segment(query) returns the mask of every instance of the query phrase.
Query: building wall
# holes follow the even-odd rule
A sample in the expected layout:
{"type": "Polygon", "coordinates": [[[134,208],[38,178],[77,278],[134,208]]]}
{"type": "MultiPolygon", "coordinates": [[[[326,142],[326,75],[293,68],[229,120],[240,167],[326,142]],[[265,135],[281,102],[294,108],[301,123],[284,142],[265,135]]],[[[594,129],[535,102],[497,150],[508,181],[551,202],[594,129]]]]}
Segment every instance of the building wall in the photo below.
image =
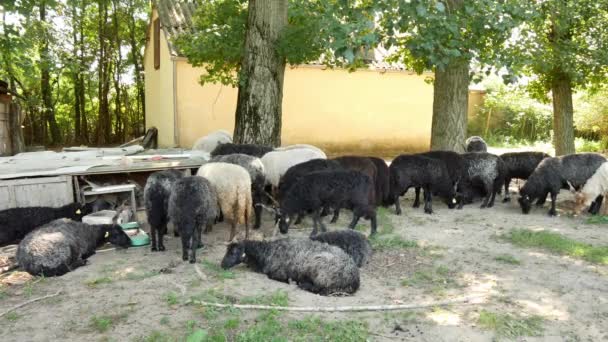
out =
{"type": "MultiPolygon", "coordinates": [[[[160,48],[160,67],[158,70],[154,68],[153,25],[150,24],[148,28],[148,40],[146,44],[144,55],[145,85],[146,129],[153,126],[158,128],[158,142],[160,146],[168,147],[176,145],[175,136],[173,86],[174,62],[171,57],[165,35],[161,27],[160,48]]],[[[152,14],[152,18],[151,23],[158,17],[158,13],[155,9],[152,14]]]]}
{"type": "MultiPolygon", "coordinates": [[[[380,73],[376,71],[360,70],[353,73],[343,70],[325,70],[316,66],[287,67],[285,75],[283,109],[282,144],[309,143],[325,148],[332,153],[371,153],[379,155],[392,155],[404,151],[425,150],[429,148],[432,117],[433,86],[424,82],[426,76],[405,72],[392,72],[380,73]]],[[[190,147],[197,138],[217,129],[233,130],[237,90],[230,87],[213,84],[201,86],[198,82],[200,74],[204,72],[201,68],[192,68],[184,59],[179,58],[177,68],[177,112],[179,132],[179,146],[190,147]]]]}

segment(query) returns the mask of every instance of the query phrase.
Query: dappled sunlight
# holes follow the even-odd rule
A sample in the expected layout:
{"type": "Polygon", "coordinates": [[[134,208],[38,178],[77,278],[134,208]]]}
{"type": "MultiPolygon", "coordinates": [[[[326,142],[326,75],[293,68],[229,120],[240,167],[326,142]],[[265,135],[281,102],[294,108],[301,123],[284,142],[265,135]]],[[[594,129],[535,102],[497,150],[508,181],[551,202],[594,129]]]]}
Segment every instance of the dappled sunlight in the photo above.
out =
{"type": "Polygon", "coordinates": [[[528,313],[540,316],[546,318],[556,320],[565,321],[571,319],[567,306],[563,303],[547,296],[545,296],[536,301],[520,299],[521,300],[515,300],[516,303],[522,306],[523,310],[528,313]]]}
{"type": "Polygon", "coordinates": [[[487,297],[498,294],[496,288],[500,279],[494,274],[489,274],[477,275],[470,273],[466,273],[461,276],[467,285],[466,292],[469,294],[476,294],[483,295],[487,297]]]}
{"type": "Polygon", "coordinates": [[[456,326],[460,325],[462,323],[461,314],[446,310],[442,309],[436,309],[426,314],[426,318],[434,322],[439,325],[456,326]]]}
{"type": "Polygon", "coordinates": [[[114,272],[117,276],[122,277],[126,277],[132,274],[136,273],[136,269],[133,267],[126,267],[126,268],[119,270],[118,270],[114,272]]]}

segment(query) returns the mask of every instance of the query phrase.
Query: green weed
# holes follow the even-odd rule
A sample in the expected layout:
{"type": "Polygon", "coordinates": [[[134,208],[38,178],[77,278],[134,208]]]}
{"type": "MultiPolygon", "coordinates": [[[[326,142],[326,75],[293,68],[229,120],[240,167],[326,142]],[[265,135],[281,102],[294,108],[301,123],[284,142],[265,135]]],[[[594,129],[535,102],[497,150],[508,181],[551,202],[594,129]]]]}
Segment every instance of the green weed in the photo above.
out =
{"type": "Polygon", "coordinates": [[[499,262],[514,265],[520,265],[521,263],[520,261],[513,256],[508,254],[502,254],[495,257],[494,260],[499,262]]]}
{"type": "Polygon", "coordinates": [[[543,320],[540,316],[522,317],[509,314],[495,313],[484,310],[482,310],[479,317],[478,322],[481,327],[488,330],[493,330],[498,337],[515,338],[525,336],[541,336],[544,329],[543,326],[543,320]]]}

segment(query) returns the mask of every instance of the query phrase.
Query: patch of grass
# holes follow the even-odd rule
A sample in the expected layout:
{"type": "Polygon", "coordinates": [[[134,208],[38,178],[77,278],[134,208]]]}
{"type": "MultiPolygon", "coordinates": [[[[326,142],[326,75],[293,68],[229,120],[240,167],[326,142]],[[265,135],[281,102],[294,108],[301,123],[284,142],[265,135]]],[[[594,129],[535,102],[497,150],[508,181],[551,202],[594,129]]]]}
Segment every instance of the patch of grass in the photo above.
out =
{"type": "Polygon", "coordinates": [[[186,342],[197,342],[208,341],[208,332],[202,329],[197,329],[189,334],[186,338],[186,342]]]}
{"type": "Polygon", "coordinates": [[[11,322],[14,322],[20,318],[20,316],[15,312],[9,312],[3,317],[7,320],[11,322]]]}
{"type": "Polygon", "coordinates": [[[86,281],[85,284],[86,285],[89,287],[95,288],[96,287],[99,285],[112,283],[113,281],[111,278],[106,276],[107,277],[102,277],[86,281]]]}
{"type": "Polygon", "coordinates": [[[608,246],[595,246],[570,239],[560,234],[544,231],[533,231],[526,229],[517,229],[512,231],[504,237],[508,241],[520,247],[533,247],[542,248],[554,253],[571,256],[585,260],[592,263],[608,265],[608,246]]]}
{"type": "Polygon", "coordinates": [[[164,333],[158,331],[154,331],[149,335],[138,339],[138,341],[145,342],[163,342],[171,341],[175,340],[168,335],[164,333]]]}
{"type": "Polygon", "coordinates": [[[601,216],[597,215],[599,216],[593,216],[589,217],[586,221],[587,224],[608,224],[608,216],[601,216]]]}
{"type": "Polygon", "coordinates": [[[90,326],[95,330],[100,333],[103,333],[110,329],[113,323],[113,318],[109,316],[93,316],[90,320],[90,326]]]}
{"type": "Polygon", "coordinates": [[[238,334],[236,340],[240,342],[274,341],[272,342],[285,341],[289,341],[284,337],[283,327],[278,319],[279,313],[276,311],[272,310],[256,318],[255,324],[238,334]]]}
{"type": "Polygon", "coordinates": [[[149,271],[135,273],[131,273],[127,274],[124,278],[126,280],[138,281],[142,280],[156,276],[160,274],[158,271],[151,270],[149,271]]]}
{"type": "Polygon", "coordinates": [[[179,301],[178,296],[175,292],[170,292],[166,294],[165,295],[165,300],[169,306],[172,306],[178,304],[179,301]]]}
{"type": "Polygon", "coordinates": [[[495,257],[494,260],[499,262],[514,265],[520,265],[521,263],[520,261],[513,256],[508,254],[502,254],[495,257]]]}
{"type": "Polygon", "coordinates": [[[308,316],[301,320],[293,320],[288,323],[291,337],[290,340],[299,341],[366,341],[369,336],[367,323],[353,320],[331,321],[322,320],[320,317],[308,316]]]}
{"type": "Polygon", "coordinates": [[[0,300],[3,300],[8,297],[6,290],[4,288],[0,288],[0,300]]]}
{"type": "Polygon", "coordinates": [[[415,272],[411,277],[402,280],[402,285],[412,287],[423,288],[437,295],[442,295],[444,291],[450,288],[458,287],[459,285],[455,279],[455,272],[442,265],[437,267],[429,267],[415,272]]]}
{"type": "Polygon", "coordinates": [[[240,323],[240,319],[238,318],[230,318],[224,322],[223,328],[227,330],[233,330],[239,327],[240,323]]]}
{"type": "Polygon", "coordinates": [[[542,336],[544,329],[543,324],[543,320],[540,316],[521,317],[509,314],[496,313],[482,310],[479,316],[478,323],[482,328],[495,331],[496,335],[500,337],[515,338],[525,336],[542,336]]]}
{"type": "Polygon", "coordinates": [[[163,316],[160,320],[160,324],[163,325],[169,325],[170,321],[168,317],[167,316],[163,316]]]}
{"type": "Polygon", "coordinates": [[[377,209],[378,225],[378,229],[377,234],[370,238],[370,242],[374,250],[379,250],[400,249],[418,247],[417,242],[404,239],[394,232],[395,228],[388,215],[388,209],[381,207],[377,209]]]}
{"type": "Polygon", "coordinates": [[[229,270],[225,270],[220,267],[220,266],[216,264],[206,260],[202,260],[201,264],[205,267],[206,270],[210,272],[212,276],[216,278],[221,280],[230,279],[234,279],[235,277],[235,273],[229,270]]]}
{"type": "Polygon", "coordinates": [[[279,290],[271,294],[266,295],[254,296],[242,298],[239,302],[242,304],[271,305],[280,306],[288,306],[289,299],[287,292],[279,290]]]}

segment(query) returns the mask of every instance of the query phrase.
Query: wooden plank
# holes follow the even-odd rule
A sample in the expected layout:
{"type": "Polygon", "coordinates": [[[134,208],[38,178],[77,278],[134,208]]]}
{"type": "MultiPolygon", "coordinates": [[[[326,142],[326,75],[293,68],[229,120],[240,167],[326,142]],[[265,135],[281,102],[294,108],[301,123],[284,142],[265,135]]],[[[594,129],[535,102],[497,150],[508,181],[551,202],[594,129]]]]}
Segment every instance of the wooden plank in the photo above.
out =
{"type": "Polygon", "coordinates": [[[74,202],[72,177],[68,176],[59,176],[57,177],[43,177],[24,179],[19,179],[0,181],[0,188],[1,198],[8,197],[7,200],[0,201],[0,210],[16,207],[39,206],[45,206],[58,207],[74,202]]]}

